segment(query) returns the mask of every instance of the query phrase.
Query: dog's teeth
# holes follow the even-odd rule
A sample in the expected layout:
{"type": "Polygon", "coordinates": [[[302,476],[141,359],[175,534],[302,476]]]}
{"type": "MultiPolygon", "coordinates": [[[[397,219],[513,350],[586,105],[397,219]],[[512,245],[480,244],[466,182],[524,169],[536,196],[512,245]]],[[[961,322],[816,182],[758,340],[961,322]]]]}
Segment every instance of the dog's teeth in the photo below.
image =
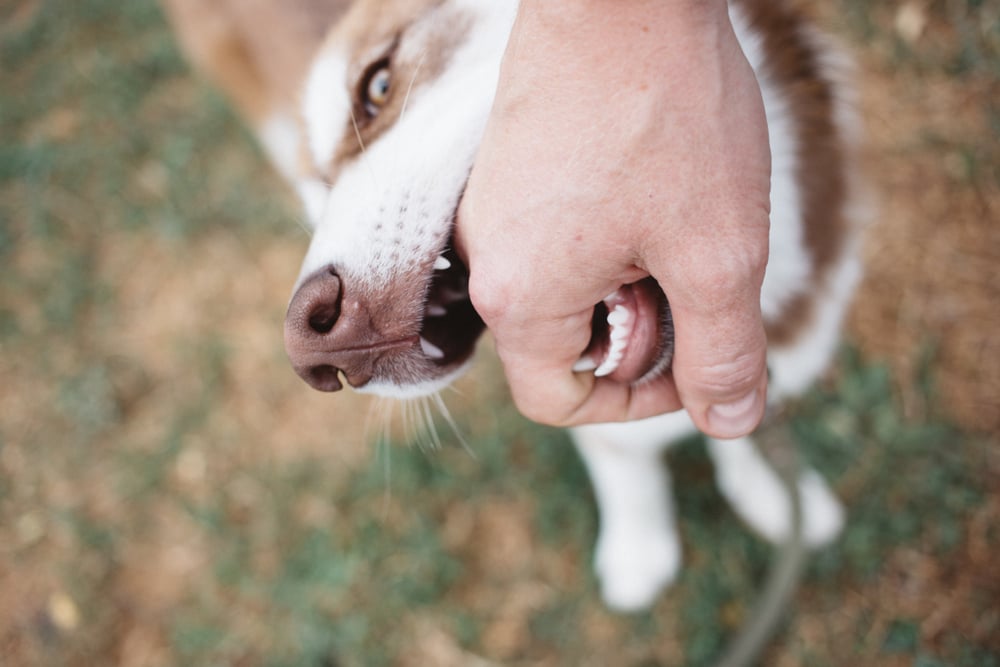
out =
{"type": "Polygon", "coordinates": [[[610,338],[610,348],[605,358],[598,368],[594,372],[595,377],[602,377],[613,373],[618,367],[624,355],[624,352],[627,346],[627,340],[629,329],[623,326],[612,327],[610,338]]]}
{"type": "Polygon", "coordinates": [[[447,314],[447,310],[444,306],[437,304],[428,304],[426,308],[426,315],[430,317],[442,317],[447,314]]]}
{"type": "Polygon", "coordinates": [[[427,357],[432,359],[439,360],[444,358],[444,353],[441,349],[434,345],[424,338],[420,336],[420,345],[422,350],[427,357]]]}
{"type": "Polygon", "coordinates": [[[594,372],[595,377],[601,377],[612,374],[618,367],[623,357],[631,331],[630,314],[627,308],[620,304],[613,307],[606,317],[609,328],[609,337],[610,347],[604,359],[594,372]]]}
{"type": "Polygon", "coordinates": [[[435,270],[448,270],[451,266],[451,262],[442,255],[435,260],[434,267],[435,270]]]}
{"type": "Polygon", "coordinates": [[[624,350],[624,345],[617,348],[613,347],[603,362],[594,372],[595,377],[601,377],[612,374],[618,367],[622,359],[624,350]]]}
{"type": "Polygon", "coordinates": [[[629,314],[627,309],[623,305],[618,305],[608,314],[606,319],[609,325],[613,327],[623,324],[629,319],[629,314]]]}
{"type": "Polygon", "coordinates": [[[575,372],[585,372],[595,370],[598,366],[596,362],[589,356],[588,357],[584,357],[578,360],[572,369],[575,372]]]}
{"type": "Polygon", "coordinates": [[[622,357],[622,351],[620,350],[616,353],[609,353],[608,357],[602,362],[601,366],[597,368],[594,372],[595,377],[603,377],[614,372],[618,367],[622,357]]]}

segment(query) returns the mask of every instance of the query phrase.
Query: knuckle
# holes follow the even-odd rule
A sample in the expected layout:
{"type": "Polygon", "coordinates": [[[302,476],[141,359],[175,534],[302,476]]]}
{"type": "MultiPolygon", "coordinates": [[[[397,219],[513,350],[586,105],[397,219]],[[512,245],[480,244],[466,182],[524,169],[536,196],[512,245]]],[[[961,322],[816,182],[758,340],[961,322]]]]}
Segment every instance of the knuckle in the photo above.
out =
{"type": "Polygon", "coordinates": [[[507,277],[503,272],[488,274],[474,273],[470,276],[469,285],[469,296],[476,310],[488,325],[493,326],[497,323],[509,319],[516,310],[517,304],[523,300],[523,291],[516,278],[507,277]]]}
{"type": "Polygon", "coordinates": [[[571,419],[572,411],[564,411],[561,406],[557,406],[547,402],[543,403],[525,398],[514,394],[514,402],[519,412],[526,418],[532,421],[543,425],[555,427],[564,427],[572,425],[571,419]]]}
{"type": "Polygon", "coordinates": [[[745,294],[748,286],[758,287],[763,279],[767,258],[767,249],[754,244],[729,243],[717,245],[712,248],[704,248],[690,255],[683,272],[683,279],[692,293],[696,294],[699,299],[708,302],[729,302],[735,294],[745,294]]]}
{"type": "Polygon", "coordinates": [[[733,359],[691,369],[687,382],[688,391],[696,393],[713,403],[742,396],[757,386],[765,370],[764,360],[758,354],[746,354],[733,359]]]}
{"type": "Polygon", "coordinates": [[[587,395],[579,396],[570,396],[557,391],[540,391],[537,383],[529,381],[510,381],[512,399],[519,412],[530,421],[553,427],[566,427],[578,425],[585,422],[581,410],[586,404],[587,395]]]}

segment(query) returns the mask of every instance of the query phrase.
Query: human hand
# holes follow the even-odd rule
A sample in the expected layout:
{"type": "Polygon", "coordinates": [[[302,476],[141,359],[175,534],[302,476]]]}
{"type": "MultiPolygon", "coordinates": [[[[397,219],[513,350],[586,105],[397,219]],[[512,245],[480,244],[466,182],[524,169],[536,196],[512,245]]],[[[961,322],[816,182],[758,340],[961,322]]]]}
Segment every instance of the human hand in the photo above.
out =
{"type": "Polygon", "coordinates": [[[529,419],[560,425],[637,419],[685,407],[700,430],[717,437],[737,437],[753,430],[763,414],[766,393],[765,340],[759,301],[768,245],[770,157],[760,89],[731,28],[725,0],[523,0],[503,62],[496,102],[459,211],[458,245],[471,270],[470,291],[474,305],[492,331],[516,404],[529,419]],[[613,290],[652,275],[669,299],[676,333],[672,371],[643,383],[571,370],[590,341],[593,307],[613,290]]]}

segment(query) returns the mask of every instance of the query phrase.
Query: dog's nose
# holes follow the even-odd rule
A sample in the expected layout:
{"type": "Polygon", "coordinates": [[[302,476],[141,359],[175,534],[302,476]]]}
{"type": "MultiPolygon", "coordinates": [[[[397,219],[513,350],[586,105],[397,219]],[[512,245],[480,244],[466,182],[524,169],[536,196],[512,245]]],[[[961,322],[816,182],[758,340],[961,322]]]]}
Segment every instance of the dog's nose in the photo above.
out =
{"type": "Polygon", "coordinates": [[[314,274],[297,290],[290,303],[287,317],[306,327],[311,334],[325,335],[330,332],[340,317],[342,292],[341,280],[334,269],[327,267],[314,274]]]}
{"type": "Polygon", "coordinates": [[[329,352],[329,343],[325,340],[339,320],[341,312],[342,286],[340,278],[332,268],[327,267],[311,275],[298,289],[292,297],[287,311],[284,330],[286,351],[296,372],[310,385],[321,391],[336,391],[342,388],[338,375],[340,371],[326,356],[329,352]]]}
{"type": "MultiPolygon", "coordinates": [[[[336,391],[342,388],[341,374],[353,388],[361,387],[371,381],[377,369],[387,372],[413,355],[422,357],[419,334],[409,326],[407,317],[387,307],[382,300],[373,301],[369,291],[360,285],[344,278],[332,267],[328,266],[309,276],[296,291],[289,304],[284,328],[286,352],[297,374],[313,387],[322,391],[336,391]]],[[[408,293],[397,300],[407,303],[413,302],[414,296],[408,293]]]]}

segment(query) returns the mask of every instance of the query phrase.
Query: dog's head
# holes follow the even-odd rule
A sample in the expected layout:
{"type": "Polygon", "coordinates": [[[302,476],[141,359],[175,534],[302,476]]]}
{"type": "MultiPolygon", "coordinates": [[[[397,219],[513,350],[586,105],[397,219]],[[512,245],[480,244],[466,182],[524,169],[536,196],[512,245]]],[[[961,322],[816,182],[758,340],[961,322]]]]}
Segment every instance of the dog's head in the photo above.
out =
{"type": "MultiPolygon", "coordinates": [[[[298,186],[315,232],[285,320],[286,349],[297,373],[318,390],[340,390],[342,375],[355,389],[403,399],[435,392],[462,372],[484,327],[468,296],[468,272],[452,246],[455,216],[491,108],[504,51],[516,10],[516,0],[360,0],[331,32],[308,74],[303,97],[303,174],[298,186]]],[[[669,367],[672,349],[671,323],[665,298],[654,281],[649,279],[622,288],[594,307],[593,338],[576,369],[631,382],[653,377],[669,367]]]]}
{"type": "Polygon", "coordinates": [[[307,76],[302,103],[304,176],[298,186],[315,232],[288,310],[285,329],[286,347],[295,370],[311,385],[326,392],[341,388],[340,374],[355,388],[385,395],[404,397],[433,392],[450,382],[464,367],[484,326],[468,298],[466,269],[452,248],[454,218],[491,106],[502,56],[516,9],[516,2],[361,0],[331,32],[307,76]]]}

